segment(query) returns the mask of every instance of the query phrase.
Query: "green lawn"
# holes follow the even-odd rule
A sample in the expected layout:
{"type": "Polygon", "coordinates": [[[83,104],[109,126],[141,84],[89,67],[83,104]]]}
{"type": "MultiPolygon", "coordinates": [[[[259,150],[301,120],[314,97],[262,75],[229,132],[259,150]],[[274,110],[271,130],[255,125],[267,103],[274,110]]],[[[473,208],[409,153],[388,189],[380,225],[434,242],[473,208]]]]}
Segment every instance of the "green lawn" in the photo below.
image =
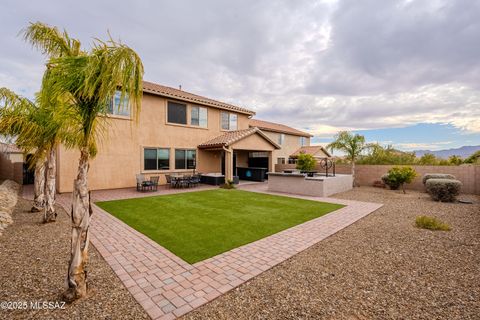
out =
{"type": "Polygon", "coordinates": [[[96,202],[97,205],[155,241],[189,263],[194,263],[257,240],[304,222],[321,216],[343,207],[340,205],[306,200],[237,190],[216,189],[205,191],[103,202],[96,202]]]}

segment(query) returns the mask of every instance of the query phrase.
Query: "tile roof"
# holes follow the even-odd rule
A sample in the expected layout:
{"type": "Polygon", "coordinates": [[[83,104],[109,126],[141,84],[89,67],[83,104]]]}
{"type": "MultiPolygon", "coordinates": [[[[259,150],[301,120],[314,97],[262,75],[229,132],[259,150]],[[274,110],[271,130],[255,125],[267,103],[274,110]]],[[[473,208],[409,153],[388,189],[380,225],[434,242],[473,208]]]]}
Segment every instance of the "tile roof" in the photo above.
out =
{"type": "Polygon", "coordinates": [[[257,127],[263,130],[276,132],[289,134],[299,136],[310,137],[314,137],[311,134],[292,128],[285,125],[266,121],[255,119],[250,119],[249,122],[250,127],[257,127]]]}
{"type": "Polygon", "coordinates": [[[222,109],[228,110],[250,115],[254,115],[255,112],[242,107],[240,107],[201,96],[181,90],[157,84],[151,82],[143,81],[143,91],[149,93],[169,98],[171,98],[183,101],[201,104],[222,109]]]}
{"type": "Polygon", "coordinates": [[[264,134],[259,128],[253,127],[254,128],[245,129],[241,130],[231,131],[225,133],[199,145],[198,144],[198,148],[217,148],[226,147],[231,145],[253,134],[257,133],[259,134],[270,143],[280,150],[280,146],[273,141],[264,134]]]}
{"type": "Polygon", "coordinates": [[[309,154],[313,156],[315,156],[318,152],[322,151],[324,153],[329,157],[331,157],[331,155],[328,151],[327,149],[322,146],[304,146],[297,149],[292,155],[291,153],[290,157],[295,157],[302,153],[309,154]]]}

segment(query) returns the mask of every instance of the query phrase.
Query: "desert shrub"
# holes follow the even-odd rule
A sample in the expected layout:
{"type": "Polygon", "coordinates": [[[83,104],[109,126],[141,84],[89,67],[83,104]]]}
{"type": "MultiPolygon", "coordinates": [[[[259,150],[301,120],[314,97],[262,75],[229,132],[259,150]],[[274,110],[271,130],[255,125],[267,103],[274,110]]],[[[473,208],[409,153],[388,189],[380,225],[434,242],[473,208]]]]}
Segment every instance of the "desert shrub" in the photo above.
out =
{"type": "Polygon", "coordinates": [[[456,179],[456,177],[450,174],[430,173],[432,174],[428,173],[422,177],[422,182],[425,186],[427,180],[430,179],[456,179]]]}
{"type": "Polygon", "coordinates": [[[437,201],[448,202],[452,202],[456,200],[456,196],[458,196],[460,192],[462,185],[460,181],[452,179],[440,179],[428,179],[426,182],[426,189],[429,194],[433,200],[437,201]]]}
{"type": "Polygon", "coordinates": [[[404,185],[407,183],[411,183],[417,175],[416,171],[412,167],[407,166],[403,167],[394,167],[389,170],[388,173],[382,176],[382,181],[387,185],[393,190],[397,190],[401,186],[404,193],[405,193],[404,185]]]}
{"type": "Polygon", "coordinates": [[[418,216],[415,221],[416,227],[431,230],[436,230],[447,231],[451,230],[450,226],[448,224],[444,223],[437,219],[433,217],[425,216],[418,216]]]}
{"type": "Polygon", "coordinates": [[[301,171],[311,171],[315,168],[316,164],[316,160],[315,159],[312,155],[304,153],[300,153],[297,158],[297,162],[296,169],[300,170],[301,171]]]}
{"type": "Polygon", "coordinates": [[[235,189],[235,186],[233,180],[227,180],[225,184],[220,185],[220,188],[225,189],[235,189]]]}

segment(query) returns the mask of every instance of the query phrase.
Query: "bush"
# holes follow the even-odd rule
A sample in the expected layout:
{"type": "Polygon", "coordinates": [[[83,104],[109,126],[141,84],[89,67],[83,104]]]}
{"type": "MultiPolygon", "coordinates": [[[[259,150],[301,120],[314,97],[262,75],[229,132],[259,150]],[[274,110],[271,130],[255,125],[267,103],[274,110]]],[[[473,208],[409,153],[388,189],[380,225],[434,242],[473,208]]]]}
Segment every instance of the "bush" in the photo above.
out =
{"type": "Polygon", "coordinates": [[[227,180],[227,182],[221,185],[220,184],[220,188],[225,189],[235,189],[235,186],[233,180],[227,180]]]}
{"type": "Polygon", "coordinates": [[[418,228],[421,228],[431,230],[436,230],[447,231],[451,230],[450,226],[447,224],[440,221],[433,217],[424,216],[420,216],[416,218],[415,223],[418,228]]]}
{"type": "Polygon", "coordinates": [[[437,201],[448,202],[452,202],[456,200],[456,196],[458,196],[460,192],[462,185],[460,181],[452,179],[432,179],[434,178],[426,180],[426,189],[428,193],[429,193],[433,200],[437,201]]]}
{"type": "Polygon", "coordinates": [[[455,180],[456,178],[456,177],[450,174],[432,173],[433,174],[426,173],[422,178],[422,182],[425,186],[427,180],[430,179],[451,179],[455,180]]]}
{"type": "Polygon", "coordinates": [[[314,169],[316,165],[316,161],[314,157],[312,155],[304,153],[300,153],[297,158],[297,162],[296,169],[307,172],[310,171],[314,170],[314,169]]]}
{"type": "Polygon", "coordinates": [[[416,171],[411,167],[408,166],[404,167],[394,167],[389,170],[388,173],[382,176],[382,181],[387,185],[393,190],[397,189],[401,186],[404,193],[405,193],[404,184],[407,183],[411,183],[417,175],[416,171]]]}

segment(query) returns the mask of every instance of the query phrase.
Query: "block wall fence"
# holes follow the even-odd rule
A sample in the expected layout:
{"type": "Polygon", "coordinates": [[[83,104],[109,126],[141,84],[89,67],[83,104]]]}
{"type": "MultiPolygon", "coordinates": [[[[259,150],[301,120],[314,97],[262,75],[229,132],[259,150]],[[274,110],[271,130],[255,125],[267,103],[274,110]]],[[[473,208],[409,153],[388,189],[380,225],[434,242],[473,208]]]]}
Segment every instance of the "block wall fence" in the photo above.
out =
{"type": "MultiPolygon", "coordinates": [[[[420,166],[416,165],[411,167],[415,169],[418,175],[412,183],[406,186],[407,189],[420,190],[424,190],[424,187],[422,183],[422,176],[427,173],[439,173],[452,174],[463,183],[462,190],[465,193],[480,195],[480,165],[444,166],[420,166]]],[[[391,168],[395,165],[356,165],[356,181],[361,186],[372,186],[373,182],[377,180],[391,168]]],[[[338,164],[336,167],[336,172],[340,174],[351,174],[351,166],[338,164]]],[[[278,164],[274,166],[276,172],[281,172],[284,170],[295,169],[295,164],[278,164]]],[[[317,166],[316,171],[320,172],[324,172],[324,170],[317,166]]]]}

